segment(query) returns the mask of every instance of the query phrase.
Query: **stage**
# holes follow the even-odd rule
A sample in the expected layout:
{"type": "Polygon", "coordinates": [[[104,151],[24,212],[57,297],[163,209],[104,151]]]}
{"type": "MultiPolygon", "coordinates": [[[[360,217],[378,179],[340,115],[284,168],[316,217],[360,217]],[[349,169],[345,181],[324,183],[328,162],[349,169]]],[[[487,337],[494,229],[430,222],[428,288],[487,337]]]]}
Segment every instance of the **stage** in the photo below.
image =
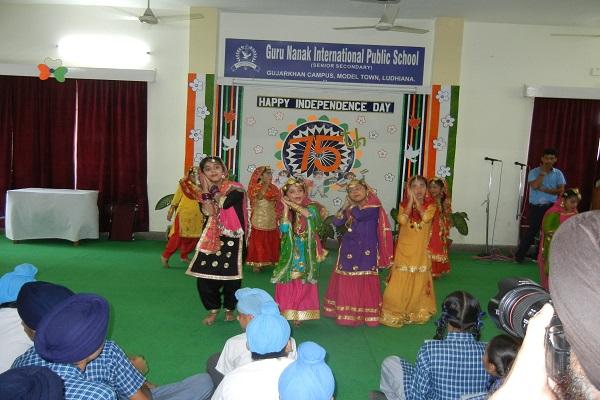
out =
{"type": "MultiPolygon", "coordinates": [[[[105,296],[111,304],[111,321],[108,334],[129,354],[143,354],[147,360],[150,368],[148,381],[158,384],[169,383],[204,370],[206,360],[211,354],[220,351],[226,339],[241,332],[238,322],[224,322],[222,312],[214,326],[208,328],[200,323],[205,314],[197,295],[195,278],[184,275],[186,265],[180,262],[176,253],[171,259],[171,269],[164,269],[159,262],[165,241],[139,240],[128,242],[116,242],[104,240],[84,240],[79,247],[74,247],[70,242],[58,240],[34,240],[13,244],[3,235],[0,239],[0,275],[11,271],[16,264],[31,263],[39,269],[38,280],[49,281],[65,285],[77,292],[93,292],[105,296]]],[[[431,338],[435,331],[433,320],[422,326],[407,326],[397,329],[382,326],[374,328],[350,328],[337,326],[332,319],[322,318],[317,321],[305,322],[300,328],[293,328],[293,335],[298,343],[311,340],[321,344],[328,352],[328,360],[336,379],[336,400],[365,400],[370,390],[378,389],[380,363],[387,355],[397,355],[413,360],[423,340],[431,338]]],[[[438,304],[451,291],[462,289],[470,292],[481,301],[483,309],[487,310],[487,302],[496,292],[496,281],[507,276],[521,276],[538,280],[537,265],[531,261],[523,264],[474,260],[472,254],[451,252],[452,272],[434,282],[438,304]]],[[[249,267],[245,272],[243,286],[263,288],[272,294],[274,289],[270,281],[270,270],[254,274],[249,267]]],[[[337,253],[331,250],[328,259],[322,264],[319,285],[322,301],[337,253]]],[[[499,333],[490,318],[486,316],[482,340],[487,340],[499,333]]]]}

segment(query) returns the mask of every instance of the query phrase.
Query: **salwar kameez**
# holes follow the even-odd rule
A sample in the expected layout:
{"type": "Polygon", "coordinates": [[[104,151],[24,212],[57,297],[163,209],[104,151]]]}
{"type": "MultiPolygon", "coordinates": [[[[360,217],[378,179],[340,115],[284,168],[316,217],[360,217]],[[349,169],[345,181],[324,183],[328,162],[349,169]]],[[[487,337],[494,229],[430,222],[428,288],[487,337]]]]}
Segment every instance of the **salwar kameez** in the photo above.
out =
{"type": "Polygon", "coordinates": [[[384,292],[382,311],[380,322],[385,325],[393,327],[400,327],[406,324],[422,324],[428,321],[436,312],[435,296],[431,272],[431,262],[428,252],[428,246],[431,229],[431,224],[435,211],[435,205],[431,204],[426,208],[420,221],[410,219],[403,207],[399,207],[398,218],[400,229],[398,236],[393,266],[391,268],[387,286],[384,292]]]}
{"type": "Polygon", "coordinates": [[[307,219],[299,213],[294,213],[293,217],[295,220],[293,225],[288,221],[283,221],[280,226],[282,234],[280,253],[280,258],[276,266],[271,280],[275,285],[275,299],[285,319],[298,321],[320,319],[320,311],[317,281],[319,273],[319,262],[323,261],[327,253],[322,247],[315,228],[321,221],[316,206],[307,205],[310,215],[307,219]]]}
{"type": "Polygon", "coordinates": [[[355,206],[335,218],[333,222],[337,227],[345,224],[349,228],[342,238],[338,258],[331,276],[324,303],[324,315],[335,319],[337,324],[347,326],[356,326],[364,324],[371,326],[378,326],[382,300],[378,269],[389,267],[392,260],[392,250],[393,245],[391,231],[385,212],[377,199],[378,205],[373,202],[362,208],[355,206]]]}

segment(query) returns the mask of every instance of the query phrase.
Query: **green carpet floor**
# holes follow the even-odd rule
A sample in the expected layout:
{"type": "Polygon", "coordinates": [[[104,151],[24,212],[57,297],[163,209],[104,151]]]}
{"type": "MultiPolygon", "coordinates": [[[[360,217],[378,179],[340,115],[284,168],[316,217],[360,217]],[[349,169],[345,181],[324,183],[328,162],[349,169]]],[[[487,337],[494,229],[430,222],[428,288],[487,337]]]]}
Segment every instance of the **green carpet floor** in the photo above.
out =
{"type": "MultiPolygon", "coordinates": [[[[226,339],[241,332],[237,322],[224,323],[221,314],[217,323],[211,327],[202,326],[201,320],[205,314],[197,295],[195,279],[184,275],[185,265],[179,262],[177,254],[171,259],[172,269],[162,269],[159,259],[165,242],[144,240],[130,242],[84,241],[77,247],[66,241],[56,240],[25,241],[15,245],[3,236],[0,240],[0,274],[10,271],[17,264],[27,262],[39,267],[38,279],[62,284],[77,292],[93,292],[104,296],[112,303],[109,336],[117,341],[126,352],[145,355],[150,367],[149,380],[158,384],[168,383],[204,370],[206,358],[221,349],[226,339]]],[[[408,326],[398,329],[383,327],[369,328],[365,327],[351,328],[337,326],[330,318],[306,323],[292,332],[297,342],[312,340],[322,345],[328,352],[328,361],[336,378],[336,400],[365,400],[369,391],[378,388],[380,363],[386,356],[395,354],[413,361],[423,340],[431,338],[435,331],[433,322],[419,326],[408,326]]],[[[451,253],[452,273],[434,282],[438,304],[450,292],[459,289],[467,290],[479,299],[486,310],[489,298],[495,294],[497,280],[507,276],[519,276],[537,279],[537,266],[533,262],[520,265],[508,262],[477,261],[468,253],[451,253]]],[[[270,273],[266,271],[257,274],[247,271],[242,286],[260,287],[273,294],[273,285],[269,283],[270,273]]],[[[319,290],[323,298],[336,254],[332,250],[322,268],[319,290]]],[[[490,319],[486,317],[482,340],[488,340],[499,332],[490,319]]]]}

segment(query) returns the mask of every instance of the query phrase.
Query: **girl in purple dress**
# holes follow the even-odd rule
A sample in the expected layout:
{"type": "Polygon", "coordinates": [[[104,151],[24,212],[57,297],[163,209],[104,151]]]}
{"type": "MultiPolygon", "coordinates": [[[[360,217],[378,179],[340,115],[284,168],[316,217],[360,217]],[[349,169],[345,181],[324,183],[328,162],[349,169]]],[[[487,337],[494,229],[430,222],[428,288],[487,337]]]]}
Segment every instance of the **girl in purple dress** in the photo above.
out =
{"type": "Polygon", "coordinates": [[[378,268],[388,268],[393,262],[393,241],[389,221],[380,201],[373,190],[362,180],[354,179],[347,184],[348,195],[345,205],[336,216],[333,223],[338,227],[343,225],[347,226],[347,232],[343,235],[337,261],[331,276],[324,304],[324,315],[336,319],[337,325],[356,326],[364,324],[371,326],[378,326],[382,301],[378,268]]]}

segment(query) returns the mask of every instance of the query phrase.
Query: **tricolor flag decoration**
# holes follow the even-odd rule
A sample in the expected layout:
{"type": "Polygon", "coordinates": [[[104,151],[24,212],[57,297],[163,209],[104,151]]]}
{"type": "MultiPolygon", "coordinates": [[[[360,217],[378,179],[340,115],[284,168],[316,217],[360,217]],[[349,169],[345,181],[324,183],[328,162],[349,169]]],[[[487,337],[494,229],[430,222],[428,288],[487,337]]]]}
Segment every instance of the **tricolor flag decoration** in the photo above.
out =
{"type": "Polygon", "coordinates": [[[214,90],[215,80],[214,74],[202,74],[188,73],[187,99],[185,157],[184,174],[191,165],[198,165],[202,158],[207,155],[211,155],[211,147],[213,127],[214,103],[214,90]]]}
{"type": "Polygon", "coordinates": [[[202,158],[208,155],[219,156],[225,163],[231,176],[237,179],[239,168],[239,158],[241,146],[241,132],[243,87],[215,84],[215,74],[203,74],[189,73],[188,78],[186,130],[185,172],[191,165],[198,165],[202,158]]]}
{"type": "MultiPolygon", "coordinates": [[[[452,86],[432,85],[431,94],[405,94],[404,103],[400,148],[404,150],[400,156],[399,173],[404,183],[411,177],[415,175],[423,175],[428,178],[439,177],[447,181],[450,190],[452,186],[458,117],[459,86],[452,86]]],[[[403,185],[399,185],[397,196],[401,200],[403,193],[403,185]]]]}

